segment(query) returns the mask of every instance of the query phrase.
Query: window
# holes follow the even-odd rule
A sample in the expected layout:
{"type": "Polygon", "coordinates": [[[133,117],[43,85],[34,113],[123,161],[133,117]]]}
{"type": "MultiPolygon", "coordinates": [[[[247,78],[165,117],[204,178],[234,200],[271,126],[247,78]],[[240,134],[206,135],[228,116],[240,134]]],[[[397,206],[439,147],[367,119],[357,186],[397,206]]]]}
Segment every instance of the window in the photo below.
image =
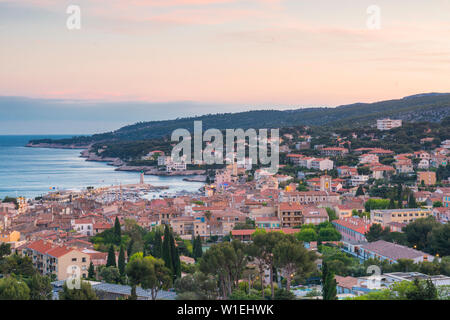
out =
{"type": "Polygon", "coordinates": [[[86,262],[86,258],[84,256],[82,259],[82,262],[86,262]]]}
{"type": "Polygon", "coordinates": [[[77,261],[77,258],[72,258],[73,263],[75,261],[77,261]]]}

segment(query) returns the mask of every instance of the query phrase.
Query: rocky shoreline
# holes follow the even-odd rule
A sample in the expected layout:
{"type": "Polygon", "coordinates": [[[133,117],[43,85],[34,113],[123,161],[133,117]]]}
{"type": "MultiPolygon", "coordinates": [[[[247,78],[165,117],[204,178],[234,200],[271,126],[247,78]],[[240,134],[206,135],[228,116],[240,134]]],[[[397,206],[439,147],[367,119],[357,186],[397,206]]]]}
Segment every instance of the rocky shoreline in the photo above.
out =
{"type": "Polygon", "coordinates": [[[165,171],[161,171],[155,166],[128,166],[125,162],[118,158],[108,157],[103,158],[95,153],[90,151],[90,146],[64,145],[56,144],[42,143],[36,144],[28,143],[25,147],[42,148],[69,149],[83,149],[80,154],[80,157],[85,158],[86,161],[104,162],[108,165],[116,167],[115,171],[142,172],[144,172],[144,175],[167,176],[194,176],[192,177],[183,179],[184,181],[197,182],[205,182],[206,178],[205,174],[205,170],[189,170],[178,172],[172,172],[168,173],[165,171]]]}

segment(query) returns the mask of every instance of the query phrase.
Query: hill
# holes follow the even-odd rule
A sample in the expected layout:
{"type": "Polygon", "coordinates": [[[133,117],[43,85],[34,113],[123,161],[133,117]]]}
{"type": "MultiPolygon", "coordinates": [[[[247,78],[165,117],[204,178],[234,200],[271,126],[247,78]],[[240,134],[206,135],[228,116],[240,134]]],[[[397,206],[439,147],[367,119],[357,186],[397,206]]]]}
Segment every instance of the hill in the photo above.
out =
{"type": "Polygon", "coordinates": [[[141,122],[123,127],[115,131],[84,137],[74,137],[70,139],[56,140],[40,140],[30,141],[30,145],[46,144],[51,145],[66,145],[72,147],[83,146],[99,142],[110,141],[133,141],[153,139],[169,136],[175,129],[184,128],[193,131],[193,121],[199,120],[203,121],[203,129],[214,128],[220,129],[233,128],[278,128],[305,125],[312,126],[324,126],[337,127],[346,126],[351,122],[352,126],[367,125],[374,125],[377,118],[389,117],[414,122],[424,121],[437,122],[450,115],[450,93],[430,93],[410,96],[400,99],[369,103],[358,103],[330,108],[307,108],[283,111],[275,110],[263,110],[234,113],[211,114],[195,117],[176,119],[172,120],[141,122]]]}

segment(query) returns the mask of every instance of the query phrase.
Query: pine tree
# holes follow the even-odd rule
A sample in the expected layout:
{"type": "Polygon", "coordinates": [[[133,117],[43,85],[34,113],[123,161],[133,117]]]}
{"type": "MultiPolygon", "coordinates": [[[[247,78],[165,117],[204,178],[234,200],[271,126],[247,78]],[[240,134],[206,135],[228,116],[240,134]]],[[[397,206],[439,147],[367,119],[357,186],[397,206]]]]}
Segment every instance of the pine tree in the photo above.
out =
{"type": "Polygon", "coordinates": [[[116,262],[115,253],[113,245],[111,245],[108,252],[106,267],[112,266],[116,267],[116,262]]]}
{"type": "Polygon", "coordinates": [[[121,276],[124,276],[125,274],[125,265],[126,267],[125,260],[125,251],[122,245],[120,248],[120,250],[118,260],[118,268],[121,276]]]}
{"type": "Polygon", "coordinates": [[[93,279],[97,278],[95,276],[95,269],[93,264],[91,260],[90,263],[88,270],[88,277],[89,279],[93,279]]]}
{"type": "Polygon", "coordinates": [[[116,216],[115,220],[114,229],[115,243],[116,245],[120,245],[121,239],[121,226],[118,217],[116,216]]]}
{"type": "Polygon", "coordinates": [[[165,262],[165,266],[174,273],[173,271],[174,271],[172,259],[171,247],[170,242],[170,233],[169,228],[166,224],[164,232],[164,236],[162,248],[162,258],[165,262]]]}

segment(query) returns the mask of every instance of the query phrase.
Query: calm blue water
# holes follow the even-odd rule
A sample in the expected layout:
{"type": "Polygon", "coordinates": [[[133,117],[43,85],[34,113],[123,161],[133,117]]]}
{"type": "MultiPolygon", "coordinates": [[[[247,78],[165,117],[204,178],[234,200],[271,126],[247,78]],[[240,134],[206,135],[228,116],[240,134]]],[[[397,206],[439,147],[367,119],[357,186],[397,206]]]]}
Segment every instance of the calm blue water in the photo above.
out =
{"type": "MultiPolygon", "coordinates": [[[[72,150],[24,147],[29,140],[45,138],[64,138],[68,136],[0,136],[0,198],[2,199],[6,196],[23,196],[31,198],[50,192],[50,188],[77,190],[83,189],[89,186],[106,186],[124,184],[139,183],[139,173],[114,171],[114,167],[106,165],[106,163],[91,162],[79,157],[81,150],[72,150]]],[[[195,192],[201,187],[201,183],[182,181],[182,177],[167,177],[145,176],[145,182],[154,185],[165,185],[171,188],[163,192],[172,192],[184,190],[195,192]]]]}

